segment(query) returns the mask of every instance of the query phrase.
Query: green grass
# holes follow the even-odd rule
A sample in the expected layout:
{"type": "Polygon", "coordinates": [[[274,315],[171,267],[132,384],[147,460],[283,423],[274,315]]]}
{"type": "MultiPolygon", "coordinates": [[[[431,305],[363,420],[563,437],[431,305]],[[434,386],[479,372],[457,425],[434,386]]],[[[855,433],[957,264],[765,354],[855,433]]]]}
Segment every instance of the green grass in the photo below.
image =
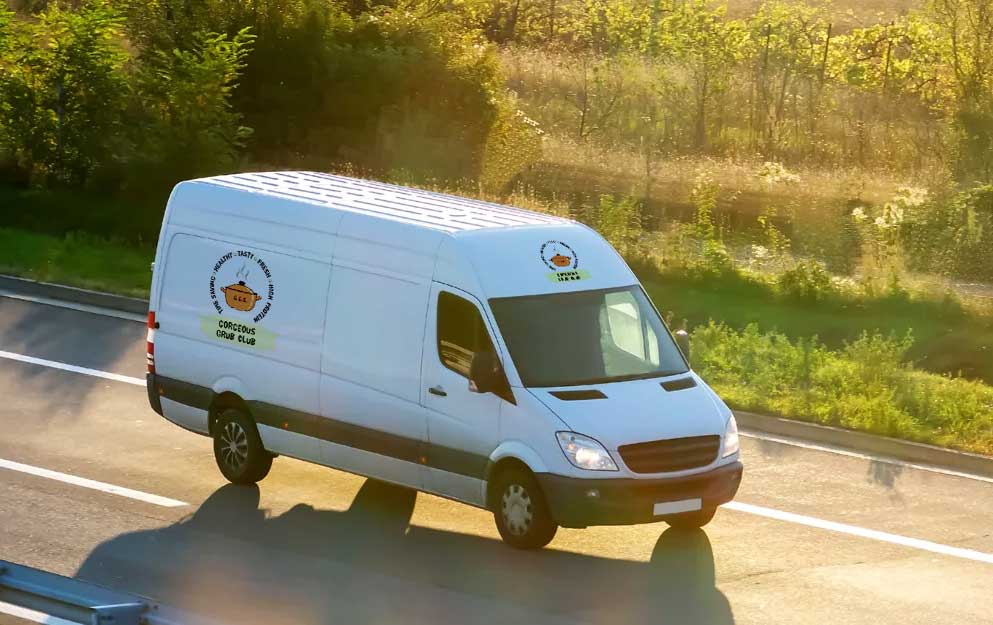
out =
{"type": "Polygon", "coordinates": [[[834,351],[813,340],[791,340],[779,333],[761,331],[754,324],[739,332],[721,324],[709,324],[693,330],[691,354],[694,367],[733,408],[778,415],[985,454],[993,454],[993,387],[981,383],[922,372],[907,364],[905,354],[910,342],[868,333],[834,351]]]}
{"type": "Polygon", "coordinates": [[[86,232],[138,245],[154,244],[158,234],[167,196],[151,198],[143,202],[130,201],[98,193],[76,190],[23,188],[0,184],[0,226],[21,230],[62,236],[77,232],[86,232]]]}
{"type": "Polygon", "coordinates": [[[0,273],[73,286],[139,297],[147,297],[151,277],[150,264],[154,257],[154,248],[150,246],[141,247],[127,245],[82,234],[72,233],[61,237],[0,227],[0,273]]]}
{"type": "Polygon", "coordinates": [[[921,295],[900,295],[869,297],[840,291],[815,302],[806,302],[781,295],[774,284],[766,278],[739,273],[709,275],[678,269],[659,270],[649,265],[633,264],[653,300],[662,312],[671,312],[676,320],[687,319],[691,327],[702,325],[712,320],[740,330],[753,323],[762,331],[777,331],[792,339],[816,337],[830,348],[839,348],[869,331],[901,338],[911,334],[913,342],[906,354],[907,360],[923,370],[977,379],[993,384],[993,317],[969,310],[953,299],[937,298],[921,295]]]}

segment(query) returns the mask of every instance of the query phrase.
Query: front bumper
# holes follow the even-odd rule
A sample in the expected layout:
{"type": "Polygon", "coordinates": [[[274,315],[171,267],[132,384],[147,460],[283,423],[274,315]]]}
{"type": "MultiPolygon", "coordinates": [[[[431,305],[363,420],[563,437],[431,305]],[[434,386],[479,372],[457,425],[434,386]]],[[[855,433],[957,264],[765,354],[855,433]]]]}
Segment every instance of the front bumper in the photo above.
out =
{"type": "Polygon", "coordinates": [[[675,478],[639,479],[624,478],[610,479],[589,479],[568,477],[546,473],[536,475],[552,514],[558,524],[564,527],[583,527],[597,525],[629,525],[659,521],[665,518],[653,515],[654,504],[696,498],[701,498],[703,509],[716,507],[733,499],[739,487],[744,467],[739,460],[704,473],[675,478]]]}

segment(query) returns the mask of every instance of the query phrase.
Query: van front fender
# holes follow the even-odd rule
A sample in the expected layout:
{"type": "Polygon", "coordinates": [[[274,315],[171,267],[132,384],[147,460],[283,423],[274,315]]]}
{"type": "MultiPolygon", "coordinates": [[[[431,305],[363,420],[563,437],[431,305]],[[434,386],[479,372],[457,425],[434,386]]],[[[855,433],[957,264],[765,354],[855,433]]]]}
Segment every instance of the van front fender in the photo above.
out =
{"type": "Polygon", "coordinates": [[[486,478],[489,479],[491,470],[502,460],[509,458],[515,459],[525,464],[534,473],[543,473],[548,472],[547,466],[538,453],[530,447],[520,441],[507,441],[498,446],[490,455],[486,478]]]}

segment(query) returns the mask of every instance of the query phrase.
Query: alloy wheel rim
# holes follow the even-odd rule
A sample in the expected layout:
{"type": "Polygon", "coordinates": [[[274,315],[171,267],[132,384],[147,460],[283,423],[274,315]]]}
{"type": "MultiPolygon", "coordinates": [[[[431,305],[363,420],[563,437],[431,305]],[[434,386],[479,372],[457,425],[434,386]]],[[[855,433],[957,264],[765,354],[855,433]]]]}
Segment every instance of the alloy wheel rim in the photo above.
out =
{"type": "Polygon", "coordinates": [[[528,533],[533,519],[532,506],[532,501],[529,494],[525,488],[518,484],[511,484],[506,488],[502,497],[502,515],[505,524],[510,533],[516,536],[522,536],[528,533]]]}
{"type": "Polygon", "coordinates": [[[247,461],[248,455],[248,448],[247,435],[243,427],[234,421],[226,423],[221,434],[221,449],[220,447],[221,458],[225,465],[236,471],[240,471],[247,461]]]}

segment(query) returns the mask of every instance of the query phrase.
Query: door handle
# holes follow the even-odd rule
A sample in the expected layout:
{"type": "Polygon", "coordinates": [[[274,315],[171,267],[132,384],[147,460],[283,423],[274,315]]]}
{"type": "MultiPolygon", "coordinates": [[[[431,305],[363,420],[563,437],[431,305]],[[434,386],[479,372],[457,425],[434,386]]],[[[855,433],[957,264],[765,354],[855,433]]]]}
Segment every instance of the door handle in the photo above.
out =
{"type": "Polygon", "coordinates": [[[447,392],[443,390],[443,388],[439,385],[429,388],[428,391],[431,394],[443,397],[447,396],[447,392]]]}

